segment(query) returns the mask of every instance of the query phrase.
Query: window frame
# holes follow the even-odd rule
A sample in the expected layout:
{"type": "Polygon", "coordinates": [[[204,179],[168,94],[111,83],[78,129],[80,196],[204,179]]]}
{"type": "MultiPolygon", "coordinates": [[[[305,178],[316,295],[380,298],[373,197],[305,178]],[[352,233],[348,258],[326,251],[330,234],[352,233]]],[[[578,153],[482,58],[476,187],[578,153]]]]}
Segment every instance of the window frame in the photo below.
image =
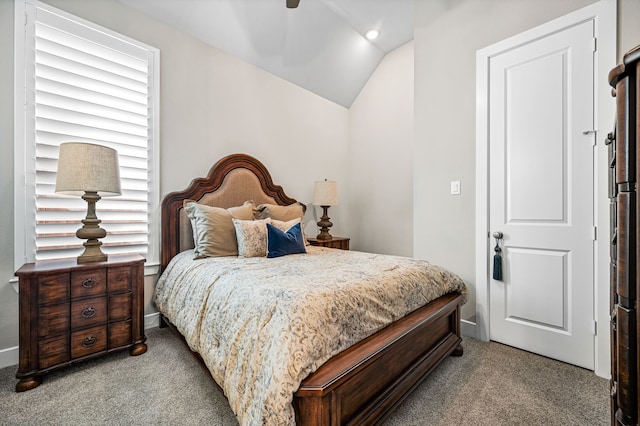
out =
{"type": "Polygon", "coordinates": [[[159,121],[160,113],[160,51],[156,48],[104,27],[36,0],[17,0],[15,4],[14,21],[14,216],[14,269],[16,270],[25,263],[35,262],[36,223],[32,219],[35,202],[35,163],[31,161],[35,156],[35,141],[32,136],[35,130],[34,126],[33,113],[27,110],[27,96],[33,97],[33,93],[28,93],[26,78],[26,52],[33,51],[35,40],[32,23],[27,22],[29,7],[38,8],[57,15],[91,29],[145,49],[149,55],[149,102],[150,114],[148,149],[149,153],[148,168],[149,187],[147,211],[148,216],[148,251],[146,255],[145,275],[156,274],[159,270],[160,240],[160,196],[159,151],[160,129],[159,121]]]}

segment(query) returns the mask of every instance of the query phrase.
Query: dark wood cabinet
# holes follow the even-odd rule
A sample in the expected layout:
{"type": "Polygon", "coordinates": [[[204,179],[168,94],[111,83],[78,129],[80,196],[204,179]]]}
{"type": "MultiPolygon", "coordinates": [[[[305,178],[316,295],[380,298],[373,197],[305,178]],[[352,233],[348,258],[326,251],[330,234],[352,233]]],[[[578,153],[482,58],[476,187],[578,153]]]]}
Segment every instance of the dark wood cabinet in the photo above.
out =
{"type": "Polygon", "coordinates": [[[144,329],[144,257],[130,256],[110,256],[108,261],[77,264],[75,259],[37,262],[23,265],[15,274],[19,279],[19,361],[16,391],[25,391],[37,387],[42,381],[42,376],[49,371],[77,362],[103,355],[113,351],[129,349],[132,356],[146,352],[144,329]]]}
{"type": "Polygon", "coordinates": [[[640,300],[640,279],[637,268],[639,251],[638,246],[638,234],[640,230],[640,219],[637,188],[638,184],[638,152],[640,145],[640,45],[625,55],[622,64],[610,71],[609,78],[616,101],[616,121],[615,130],[606,137],[609,148],[609,188],[611,227],[610,277],[611,289],[610,297],[611,319],[611,423],[615,425],[638,425],[639,419],[638,412],[640,385],[638,378],[639,364],[638,352],[639,348],[640,321],[638,317],[638,307],[640,300]]]}
{"type": "Polygon", "coordinates": [[[340,249],[345,250],[349,250],[349,243],[350,239],[343,237],[334,237],[330,240],[320,240],[316,238],[307,238],[309,244],[315,246],[319,246],[323,247],[340,249]]]}

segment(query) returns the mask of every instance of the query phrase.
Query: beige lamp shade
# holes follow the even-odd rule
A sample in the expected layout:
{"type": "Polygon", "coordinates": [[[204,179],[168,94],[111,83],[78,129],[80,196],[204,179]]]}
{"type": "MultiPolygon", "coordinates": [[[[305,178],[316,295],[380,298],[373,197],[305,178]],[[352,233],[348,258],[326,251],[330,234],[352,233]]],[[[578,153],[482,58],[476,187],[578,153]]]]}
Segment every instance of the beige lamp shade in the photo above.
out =
{"type": "Polygon", "coordinates": [[[314,187],[313,205],[321,206],[333,206],[338,205],[338,197],[337,182],[324,180],[325,181],[316,181],[314,187]]]}
{"type": "Polygon", "coordinates": [[[96,192],[103,196],[113,196],[120,195],[121,191],[118,156],[117,151],[111,148],[94,144],[79,142],[67,142],[60,145],[55,193],[74,195],[83,195],[87,192],[96,192]]]}

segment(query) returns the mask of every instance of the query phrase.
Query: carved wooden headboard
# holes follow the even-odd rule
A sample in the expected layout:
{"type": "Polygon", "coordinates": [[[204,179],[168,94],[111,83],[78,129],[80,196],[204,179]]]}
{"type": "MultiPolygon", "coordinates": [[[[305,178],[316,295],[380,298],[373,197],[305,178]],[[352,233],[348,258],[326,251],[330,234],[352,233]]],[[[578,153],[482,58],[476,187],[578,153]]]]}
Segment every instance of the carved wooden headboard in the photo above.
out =
{"type": "Polygon", "coordinates": [[[188,218],[183,210],[183,201],[189,199],[207,205],[226,208],[242,205],[246,200],[253,200],[255,204],[270,203],[282,205],[290,205],[297,201],[287,196],[281,186],[274,184],[268,170],[260,161],[246,154],[233,154],[219,160],[210,170],[207,177],[194,179],[185,190],[171,193],[165,196],[162,202],[161,213],[162,238],[161,247],[161,272],[165,269],[171,259],[180,252],[193,247],[192,229],[188,218]]]}

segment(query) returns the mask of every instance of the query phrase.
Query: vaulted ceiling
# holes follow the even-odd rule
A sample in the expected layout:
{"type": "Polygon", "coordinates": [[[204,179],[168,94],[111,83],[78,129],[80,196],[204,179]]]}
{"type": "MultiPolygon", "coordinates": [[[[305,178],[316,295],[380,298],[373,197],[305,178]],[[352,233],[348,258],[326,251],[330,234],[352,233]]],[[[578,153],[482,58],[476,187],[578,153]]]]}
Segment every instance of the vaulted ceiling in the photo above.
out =
{"type": "Polygon", "coordinates": [[[301,0],[296,9],[285,8],[286,0],[119,0],[120,2],[138,10],[147,15],[319,95],[346,107],[350,106],[386,53],[413,39],[413,0],[301,0]],[[363,36],[369,29],[377,29],[380,33],[377,39],[370,41],[363,36]]]}

